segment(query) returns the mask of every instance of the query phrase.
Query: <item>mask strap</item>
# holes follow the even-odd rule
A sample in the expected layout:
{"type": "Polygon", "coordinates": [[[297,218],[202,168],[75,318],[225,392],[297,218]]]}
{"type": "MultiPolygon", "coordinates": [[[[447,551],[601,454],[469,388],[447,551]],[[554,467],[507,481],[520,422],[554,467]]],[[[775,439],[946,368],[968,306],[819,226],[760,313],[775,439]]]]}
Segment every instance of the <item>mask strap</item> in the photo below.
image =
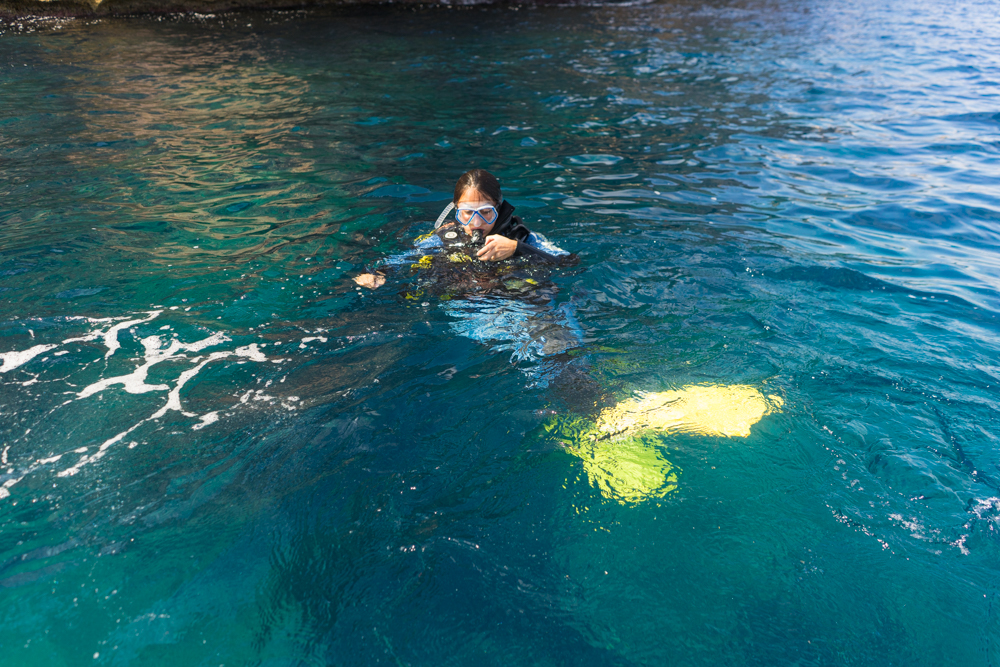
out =
{"type": "Polygon", "coordinates": [[[434,229],[438,229],[442,224],[447,217],[450,212],[454,209],[454,203],[449,203],[447,207],[444,209],[435,222],[434,229]]]}

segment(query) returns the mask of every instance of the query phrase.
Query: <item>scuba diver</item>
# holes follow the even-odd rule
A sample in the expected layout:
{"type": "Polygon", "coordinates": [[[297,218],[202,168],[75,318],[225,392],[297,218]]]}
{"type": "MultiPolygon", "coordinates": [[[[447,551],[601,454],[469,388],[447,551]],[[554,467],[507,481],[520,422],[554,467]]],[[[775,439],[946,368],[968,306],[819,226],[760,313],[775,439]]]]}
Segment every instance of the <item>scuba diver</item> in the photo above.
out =
{"type": "MultiPolygon", "coordinates": [[[[449,253],[450,262],[459,263],[475,259],[480,261],[497,262],[517,257],[555,263],[566,263],[567,259],[575,257],[548,242],[544,237],[527,229],[520,217],[514,215],[515,207],[503,199],[499,182],[494,175],[482,169],[473,169],[462,175],[456,184],[452,201],[439,217],[432,234],[419,238],[415,250],[431,251],[442,248],[463,253],[449,253]],[[454,209],[456,221],[441,225],[449,212],[454,209]]],[[[360,286],[375,289],[385,284],[385,276],[382,270],[358,275],[354,280],[360,286]]],[[[385,266],[398,265],[413,253],[386,259],[385,266]]],[[[430,264],[433,260],[421,259],[424,264],[430,264]]]]}
{"type": "Polygon", "coordinates": [[[409,266],[409,276],[401,276],[406,298],[436,297],[451,320],[451,330],[499,351],[512,350],[511,361],[532,379],[532,386],[544,387],[558,378],[559,393],[572,396],[567,414],[554,413],[532,436],[560,443],[565,452],[579,459],[590,484],[606,498],[628,505],[664,497],[677,489],[679,471],[663,456],[663,434],[685,434],[732,438],[749,438],[752,427],[765,416],[782,411],[783,398],[750,385],[706,383],[682,386],[654,393],[639,392],[618,402],[565,353],[583,345],[583,332],[568,301],[556,306],[557,286],[548,279],[554,268],[575,265],[577,257],[549,243],[544,237],[527,229],[511,204],[503,199],[497,178],[482,169],[465,172],[456,184],[453,200],[437,219],[433,232],[417,239],[412,250],[384,259],[378,268],[353,279],[360,286],[376,290],[387,282],[387,274],[409,266]],[[456,221],[442,224],[453,208],[456,221]]]}
{"type": "Polygon", "coordinates": [[[558,289],[549,279],[554,268],[575,265],[577,257],[548,242],[542,235],[530,231],[514,213],[516,208],[503,198],[499,182],[493,174],[481,169],[473,169],[462,175],[456,184],[452,201],[439,216],[432,232],[417,239],[412,250],[384,259],[377,268],[354,278],[355,283],[368,289],[377,289],[386,283],[388,273],[399,273],[409,264],[409,275],[400,276],[407,285],[402,294],[408,298],[437,297],[452,320],[452,329],[462,335],[487,345],[497,351],[512,351],[511,360],[542,387],[563,369],[550,358],[581,345],[582,333],[568,303],[554,306],[558,289]],[[455,221],[443,223],[453,209],[455,221]]]}

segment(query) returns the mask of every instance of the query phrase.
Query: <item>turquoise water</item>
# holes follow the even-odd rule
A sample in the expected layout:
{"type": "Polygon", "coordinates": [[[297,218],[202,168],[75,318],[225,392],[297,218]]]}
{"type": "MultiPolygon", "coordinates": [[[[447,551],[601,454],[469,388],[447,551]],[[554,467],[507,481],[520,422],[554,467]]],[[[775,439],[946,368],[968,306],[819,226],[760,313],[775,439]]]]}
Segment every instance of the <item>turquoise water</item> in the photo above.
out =
{"type": "Polygon", "coordinates": [[[0,443],[0,653],[3,665],[995,665],[1000,663],[1000,435],[998,424],[1000,273],[1000,20],[992,3],[745,1],[681,2],[637,6],[357,11],[11,22],[0,27],[0,443]],[[580,257],[578,265],[553,272],[553,307],[572,313],[583,334],[558,383],[543,384],[505,348],[458,334],[448,303],[405,298],[405,273],[377,292],[359,293],[351,278],[428,230],[460,173],[475,165],[495,171],[529,226],[580,257]],[[617,399],[694,383],[747,384],[784,397],[782,412],[761,419],[748,438],[650,435],[679,476],[675,492],[637,505],[605,499],[544,427],[554,418],[586,413],[596,389],[617,399]]]}

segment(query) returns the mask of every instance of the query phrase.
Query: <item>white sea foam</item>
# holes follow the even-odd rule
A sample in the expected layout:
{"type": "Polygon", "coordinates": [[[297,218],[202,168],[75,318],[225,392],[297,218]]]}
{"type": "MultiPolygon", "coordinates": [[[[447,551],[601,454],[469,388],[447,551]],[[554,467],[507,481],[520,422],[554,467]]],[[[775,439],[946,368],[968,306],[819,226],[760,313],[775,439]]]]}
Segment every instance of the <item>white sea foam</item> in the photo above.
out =
{"type": "Polygon", "coordinates": [[[165,350],[159,350],[160,341],[157,336],[151,336],[141,341],[146,351],[144,363],[129,374],[110,378],[106,378],[87,386],[77,394],[77,398],[86,398],[114,385],[121,384],[128,393],[137,394],[152,391],[163,391],[170,388],[165,384],[150,385],[145,382],[149,369],[153,366],[172,357],[179,348],[179,344],[175,341],[165,350]]]}
{"type": "Polygon", "coordinates": [[[21,476],[21,477],[9,479],[0,486],[0,499],[7,498],[10,494],[9,488],[23,479],[24,475],[21,476]]]}
{"type": "Polygon", "coordinates": [[[185,416],[192,417],[196,415],[184,411],[181,405],[179,396],[181,388],[203,368],[209,363],[218,359],[222,359],[232,355],[232,352],[213,352],[196,366],[183,372],[178,378],[175,385],[169,392],[167,403],[159,410],[152,415],[148,420],[158,419],[164,416],[170,410],[181,412],[185,416]]]}
{"type": "MultiPolygon", "coordinates": [[[[150,321],[158,316],[163,310],[147,311],[147,318],[129,320],[110,327],[107,331],[95,330],[82,336],[69,338],[62,341],[62,345],[74,342],[87,342],[102,339],[108,349],[105,355],[105,359],[111,357],[120,347],[117,338],[120,331],[136,324],[150,321]]],[[[123,319],[119,317],[101,318],[77,317],[68,317],[69,321],[81,319],[93,324],[100,324],[112,322],[123,319]]]]}
{"type": "MultiPolygon", "coordinates": [[[[141,425],[161,418],[171,411],[176,411],[188,417],[197,416],[184,410],[180,398],[180,392],[184,385],[199,373],[205,366],[214,361],[234,356],[261,362],[268,361],[267,357],[259,351],[257,344],[252,344],[238,348],[234,351],[219,351],[210,353],[207,357],[194,359],[197,364],[181,373],[172,388],[162,385],[146,385],[145,378],[149,367],[168,359],[181,358],[177,353],[181,351],[195,352],[231,340],[224,335],[218,333],[202,340],[187,345],[174,340],[166,348],[160,349],[159,337],[152,336],[142,341],[147,352],[146,363],[130,375],[99,381],[78,394],[78,398],[83,398],[114,384],[124,384],[128,392],[141,387],[145,391],[155,388],[169,389],[167,401],[159,410],[112,438],[104,442],[94,454],[84,456],[72,466],[58,473],[60,477],[76,475],[83,466],[102,458],[108,448],[122,440],[141,425]]],[[[202,417],[201,423],[194,426],[194,431],[218,420],[217,413],[210,413],[202,417]]]]}
{"type": "Polygon", "coordinates": [[[6,373],[26,363],[35,357],[58,346],[50,344],[48,345],[37,345],[23,351],[13,351],[0,354],[0,359],[3,363],[0,366],[0,373],[6,373]]]}
{"type": "MultiPolygon", "coordinates": [[[[134,325],[150,321],[158,316],[163,311],[157,310],[148,312],[146,318],[128,320],[112,326],[106,331],[92,331],[82,336],[68,338],[57,344],[42,344],[34,346],[25,350],[0,353],[0,373],[6,373],[25,364],[37,356],[68,343],[77,342],[87,342],[99,339],[103,339],[105,345],[108,349],[105,355],[105,359],[111,357],[116,350],[120,348],[117,338],[120,331],[134,325]]],[[[95,318],[69,317],[68,320],[84,320],[91,323],[100,324],[110,322],[121,318],[95,318]]],[[[68,350],[61,350],[52,356],[60,356],[67,354],[68,350]]],[[[35,333],[29,330],[33,339],[35,333]]],[[[26,384],[34,384],[33,380],[26,384]]]]}
{"type": "Polygon", "coordinates": [[[205,427],[218,421],[219,418],[217,410],[203,415],[200,418],[200,423],[196,424],[192,426],[192,430],[199,430],[205,427]]]}
{"type": "Polygon", "coordinates": [[[134,325],[146,322],[156,318],[162,311],[157,310],[148,312],[148,317],[141,319],[129,320],[112,326],[108,331],[103,334],[104,343],[107,348],[105,359],[110,358],[120,347],[117,338],[120,331],[128,328],[134,325]]]}
{"type": "Polygon", "coordinates": [[[996,513],[1000,511],[1000,498],[994,497],[983,499],[977,499],[975,505],[969,509],[975,515],[977,519],[996,520],[996,513]]]}
{"type": "Polygon", "coordinates": [[[145,362],[130,374],[104,379],[90,385],[78,393],[78,398],[85,398],[101,391],[113,385],[122,384],[128,393],[136,394],[152,391],[162,391],[170,389],[166,384],[150,385],[145,382],[149,369],[153,366],[168,360],[183,357],[179,353],[185,351],[197,352],[207,347],[214,346],[230,340],[225,335],[218,333],[195,343],[185,344],[173,339],[166,348],[162,347],[162,342],[159,336],[150,336],[140,341],[145,350],[145,362]]]}
{"type": "Polygon", "coordinates": [[[326,337],[318,336],[312,337],[306,337],[302,338],[299,347],[301,349],[308,347],[306,344],[313,341],[318,341],[322,343],[326,343],[328,339],[326,337]]]}
{"type": "Polygon", "coordinates": [[[235,350],[235,354],[238,356],[247,358],[253,361],[263,362],[267,361],[267,357],[259,351],[257,344],[255,343],[246,346],[240,347],[235,350]]]}
{"type": "MultiPolygon", "coordinates": [[[[73,465],[58,472],[58,476],[63,478],[75,475],[85,466],[103,458],[108,450],[145,424],[162,418],[173,410],[187,417],[199,417],[194,413],[184,411],[180,395],[181,389],[210,363],[227,358],[238,358],[238,363],[271,361],[281,363],[282,359],[269,359],[255,343],[229,350],[218,350],[203,356],[189,356],[231,341],[229,337],[221,333],[214,333],[198,341],[183,343],[173,334],[147,336],[140,341],[144,351],[143,360],[131,373],[98,380],[77,391],[67,392],[72,396],[58,407],[89,398],[111,387],[120,386],[128,393],[139,394],[156,391],[167,391],[166,402],[158,409],[102,443],[95,450],[91,447],[77,447],[71,452],[81,455],[73,465]],[[151,368],[168,361],[193,364],[168,384],[148,384],[147,379],[151,368]]],[[[147,311],[146,317],[74,318],[99,326],[84,335],[65,339],[59,344],[37,345],[26,350],[0,354],[0,372],[7,372],[54,348],[74,342],[102,341],[107,349],[103,359],[109,359],[122,347],[117,338],[122,331],[157,318],[163,310],[147,311]]],[[[18,477],[6,480],[0,487],[0,499],[10,496],[10,488],[41,467],[58,463],[66,454],[59,454],[36,460],[21,470],[18,477]]],[[[220,420],[219,410],[201,415],[191,429],[199,430],[220,420]]],[[[275,398],[250,389],[241,399],[241,405],[251,399],[272,402],[275,398]]],[[[0,463],[7,465],[10,446],[5,446],[0,454],[0,463]]],[[[38,382],[37,376],[24,384],[38,382]]],[[[69,352],[64,350],[55,354],[60,356],[69,352]]],[[[7,473],[15,472],[12,466],[7,473]]],[[[131,442],[130,449],[138,443],[131,442]]]]}
{"type": "Polygon", "coordinates": [[[84,455],[75,465],[56,474],[60,477],[65,477],[77,474],[83,465],[98,460],[103,457],[106,451],[109,447],[123,439],[127,435],[149,420],[142,420],[127,430],[102,443],[97,452],[92,455],[84,455]]]}

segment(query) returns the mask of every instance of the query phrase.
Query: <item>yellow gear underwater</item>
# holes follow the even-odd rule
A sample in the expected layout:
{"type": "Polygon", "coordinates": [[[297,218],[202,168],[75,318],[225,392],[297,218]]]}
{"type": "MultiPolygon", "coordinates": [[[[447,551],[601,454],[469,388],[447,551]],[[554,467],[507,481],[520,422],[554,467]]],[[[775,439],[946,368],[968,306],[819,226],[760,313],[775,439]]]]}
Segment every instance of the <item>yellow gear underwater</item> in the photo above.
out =
{"type": "Polygon", "coordinates": [[[433,259],[434,259],[432,255],[423,255],[417,263],[411,264],[411,269],[430,269],[433,265],[433,259]]]}
{"type": "Polygon", "coordinates": [[[568,452],[580,458],[591,485],[598,489],[604,497],[629,505],[664,496],[677,488],[678,476],[672,464],[662,456],[653,431],[724,437],[748,437],[752,426],[769,414],[780,411],[784,401],[777,395],[766,396],[754,387],[747,385],[688,385],[675,390],[640,395],[603,410],[593,422],[582,418],[557,421],[545,429],[563,441],[568,452]]]}

